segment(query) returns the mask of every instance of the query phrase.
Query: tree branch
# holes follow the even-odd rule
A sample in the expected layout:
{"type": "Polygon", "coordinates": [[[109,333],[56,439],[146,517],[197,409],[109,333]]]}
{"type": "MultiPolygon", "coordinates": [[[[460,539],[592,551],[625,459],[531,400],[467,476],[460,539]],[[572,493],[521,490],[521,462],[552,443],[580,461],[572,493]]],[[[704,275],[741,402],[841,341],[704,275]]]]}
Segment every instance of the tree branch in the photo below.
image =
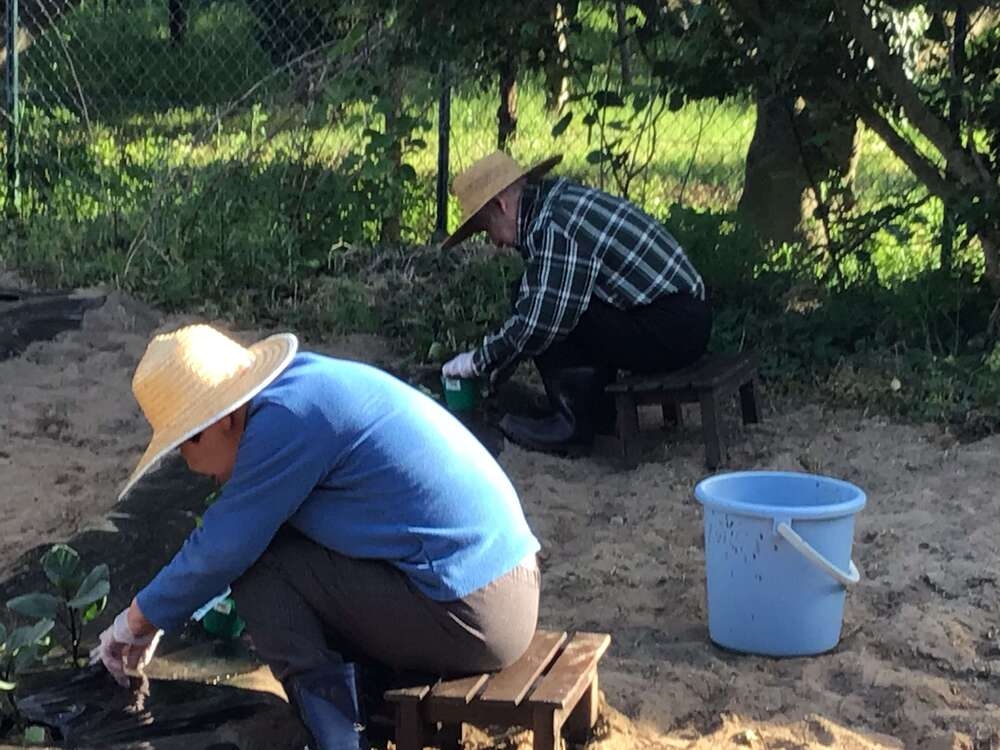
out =
{"type": "Polygon", "coordinates": [[[872,25],[870,17],[864,11],[861,0],[835,0],[851,32],[874,62],[874,70],[883,86],[896,98],[910,122],[932,143],[945,158],[949,168],[964,182],[982,191],[993,202],[1000,201],[1000,189],[994,179],[977,169],[975,159],[970,153],[975,150],[970,142],[970,152],[965,151],[956,133],[924,103],[917,88],[907,77],[900,59],[891,50],[872,25]]]}
{"type": "Polygon", "coordinates": [[[867,103],[855,102],[859,116],[889,147],[893,152],[932,193],[943,199],[951,199],[957,190],[957,186],[951,184],[942,176],[937,166],[920,153],[910,142],[903,138],[891,123],[886,120],[884,116],[867,103]]]}

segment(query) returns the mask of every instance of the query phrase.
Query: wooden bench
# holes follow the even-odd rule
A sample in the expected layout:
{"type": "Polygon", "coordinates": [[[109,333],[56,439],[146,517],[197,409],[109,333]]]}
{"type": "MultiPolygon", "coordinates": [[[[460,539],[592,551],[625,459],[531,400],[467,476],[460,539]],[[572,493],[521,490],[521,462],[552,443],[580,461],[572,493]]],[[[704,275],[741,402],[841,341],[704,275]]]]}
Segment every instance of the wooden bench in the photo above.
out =
{"type": "Polygon", "coordinates": [[[539,631],[535,634],[525,654],[514,664],[501,671],[387,691],[384,697],[396,707],[395,736],[396,750],[421,750],[430,739],[438,723],[445,725],[438,746],[445,750],[461,748],[462,723],[484,726],[520,726],[533,729],[533,750],[559,750],[562,729],[575,741],[584,741],[598,719],[598,663],[610,644],[608,634],[539,631]]]}
{"type": "Polygon", "coordinates": [[[757,423],[760,417],[756,396],[757,364],[753,353],[734,354],[709,353],[689,367],[671,373],[633,376],[609,385],[606,391],[614,396],[617,410],[615,449],[627,467],[637,466],[639,457],[638,434],[638,406],[646,404],[662,405],[664,424],[680,425],[682,421],[682,403],[700,403],[703,437],[708,469],[714,469],[721,463],[723,451],[720,409],[723,401],[739,391],[743,423],[757,423]]]}

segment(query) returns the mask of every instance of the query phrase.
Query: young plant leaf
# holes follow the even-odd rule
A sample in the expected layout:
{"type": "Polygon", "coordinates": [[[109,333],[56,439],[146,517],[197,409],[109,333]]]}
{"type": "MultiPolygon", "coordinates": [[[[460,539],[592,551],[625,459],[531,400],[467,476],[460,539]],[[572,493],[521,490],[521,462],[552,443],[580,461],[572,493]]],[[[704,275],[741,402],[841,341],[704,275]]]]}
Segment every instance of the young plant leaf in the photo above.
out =
{"type": "Polygon", "coordinates": [[[39,592],[35,592],[11,598],[6,604],[7,608],[17,613],[30,618],[37,619],[42,618],[55,619],[61,599],[51,594],[39,592]]]}
{"type": "Polygon", "coordinates": [[[70,595],[79,585],[81,579],[80,572],[80,558],[78,553],[72,548],[64,544],[56,544],[46,552],[42,558],[43,569],[49,581],[61,591],[70,595]]]}
{"type": "Polygon", "coordinates": [[[43,619],[30,626],[25,626],[15,629],[10,635],[7,645],[8,652],[15,652],[27,646],[37,643],[49,633],[54,627],[54,621],[50,619],[43,619]]]}
{"type": "Polygon", "coordinates": [[[77,610],[83,609],[107,597],[110,592],[110,583],[106,580],[99,580],[88,589],[67,602],[67,606],[72,609],[77,610]]]}
{"type": "Polygon", "coordinates": [[[110,592],[109,571],[107,564],[102,563],[94,567],[81,583],[75,595],[67,604],[72,609],[83,609],[107,596],[110,592]]]}
{"type": "Polygon", "coordinates": [[[15,674],[20,674],[39,661],[39,646],[35,643],[18,650],[13,659],[13,670],[15,674]]]}
{"type": "Polygon", "coordinates": [[[96,619],[104,609],[107,603],[107,599],[106,597],[94,602],[85,609],[82,614],[81,617],[82,624],[86,625],[96,619]]]}

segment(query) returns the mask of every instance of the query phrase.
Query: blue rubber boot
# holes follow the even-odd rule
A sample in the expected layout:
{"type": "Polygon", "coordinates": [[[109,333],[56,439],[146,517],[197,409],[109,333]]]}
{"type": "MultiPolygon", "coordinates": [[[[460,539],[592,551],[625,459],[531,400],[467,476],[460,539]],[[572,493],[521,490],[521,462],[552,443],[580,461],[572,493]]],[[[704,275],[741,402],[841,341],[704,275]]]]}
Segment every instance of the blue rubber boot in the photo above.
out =
{"type": "Polygon", "coordinates": [[[370,750],[365,734],[365,727],[358,694],[357,669],[354,663],[332,665],[293,677],[290,681],[291,693],[303,721],[314,738],[315,746],[310,745],[310,750],[370,750]]]}

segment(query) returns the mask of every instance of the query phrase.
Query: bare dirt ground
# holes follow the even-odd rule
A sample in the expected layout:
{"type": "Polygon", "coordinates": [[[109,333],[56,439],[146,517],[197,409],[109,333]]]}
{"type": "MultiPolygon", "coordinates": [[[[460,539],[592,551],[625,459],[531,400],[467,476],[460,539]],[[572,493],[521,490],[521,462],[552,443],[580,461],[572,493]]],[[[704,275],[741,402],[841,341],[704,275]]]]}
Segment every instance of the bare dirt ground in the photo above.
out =
{"type": "MultiPolygon", "coordinates": [[[[842,641],[835,652],[816,658],[776,660],[727,654],[711,645],[707,636],[701,511],[691,491],[704,472],[698,431],[650,432],[645,461],[636,471],[622,472],[600,459],[558,459],[508,446],[499,458],[521,493],[527,516],[543,545],[543,626],[610,632],[614,641],[600,673],[608,706],[591,747],[612,750],[647,748],[990,748],[1000,747],[1000,628],[998,624],[1000,437],[962,445],[932,426],[908,425],[818,405],[765,400],[765,423],[736,433],[728,468],[812,471],[839,477],[860,485],[870,498],[856,525],[855,556],[864,580],[849,593],[842,641]]],[[[130,392],[130,376],[153,330],[178,323],[114,293],[103,307],[87,314],[82,328],[30,346],[22,355],[0,363],[0,574],[4,578],[19,555],[34,546],[66,539],[110,512],[118,489],[144,446],[149,434],[130,392]]],[[[390,366],[393,355],[387,343],[368,336],[321,342],[324,351],[390,366]]],[[[497,736],[475,732],[466,741],[471,748],[529,748],[528,732],[497,736]]]]}

